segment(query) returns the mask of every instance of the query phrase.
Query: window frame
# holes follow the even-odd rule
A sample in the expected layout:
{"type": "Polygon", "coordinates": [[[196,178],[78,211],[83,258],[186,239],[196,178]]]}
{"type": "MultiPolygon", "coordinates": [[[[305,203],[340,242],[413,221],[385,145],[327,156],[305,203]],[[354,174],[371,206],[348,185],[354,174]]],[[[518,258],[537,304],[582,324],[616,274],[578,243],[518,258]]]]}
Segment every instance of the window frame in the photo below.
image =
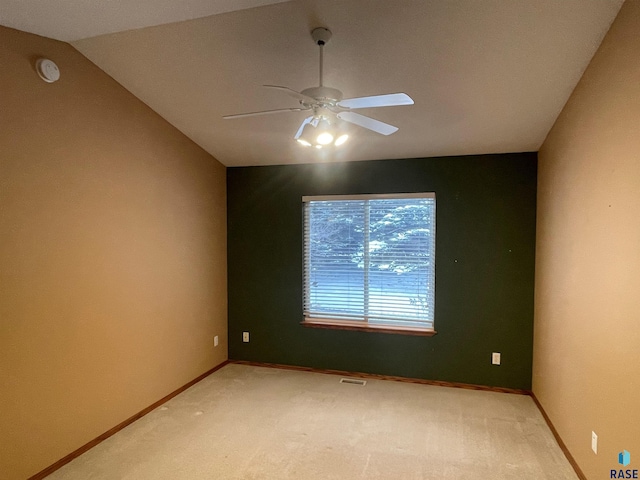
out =
{"type": "Polygon", "coordinates": [[[430,327],[420,326],[395,325],[370,323],[366,320],[354,320],[330,318],[307,317],[304,312],[308,291],[306,274],[310,269],[307,251],[307,236],[305,232],[307,228],[306,204],[313,201],[369,200],[390,199],[398,200],[416,198],[428,198],[434,200],[432,226],[433,231],[432,237],[434,257],[433,276],[433,286],[435,290],[435,280],[436,222],[436,192],[421,192],[415,193],[367,194],[345,195],[326,195],[302,196],[303,216],[303,276],[302,280],[303,294],[303,319],[301,323],[305,327],[360,331],[423,336],[432,336],[436,334],[435,325],[435,291],[434,289],[433,304],[434,318],[430,327]]]}

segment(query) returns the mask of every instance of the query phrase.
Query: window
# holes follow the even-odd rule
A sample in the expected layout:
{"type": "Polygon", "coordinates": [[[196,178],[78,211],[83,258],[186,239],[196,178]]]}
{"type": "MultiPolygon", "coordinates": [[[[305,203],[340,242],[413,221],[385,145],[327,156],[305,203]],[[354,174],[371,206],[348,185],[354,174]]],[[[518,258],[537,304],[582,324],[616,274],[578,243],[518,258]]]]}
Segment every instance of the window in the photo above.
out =
{"type": "Polygon", "coordinates": [[[408,194],[304,197],[304,325],[376,329],[434,334],[435,272],[435,194],[431,193],[408,194]]]}

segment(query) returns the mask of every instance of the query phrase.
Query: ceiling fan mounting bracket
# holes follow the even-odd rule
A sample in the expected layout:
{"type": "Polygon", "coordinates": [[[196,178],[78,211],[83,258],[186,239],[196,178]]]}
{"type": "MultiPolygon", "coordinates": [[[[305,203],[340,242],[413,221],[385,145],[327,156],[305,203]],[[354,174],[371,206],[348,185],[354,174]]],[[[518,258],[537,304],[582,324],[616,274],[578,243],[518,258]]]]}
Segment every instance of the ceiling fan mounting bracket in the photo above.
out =
{"type": "Polygon", "coordinates": [[[324,45],[328,43],[332,35],[331,31],[328,29],[323,27],[319,27],[312,30],[311,35],[315,43],[320,46],[324,45]]]}

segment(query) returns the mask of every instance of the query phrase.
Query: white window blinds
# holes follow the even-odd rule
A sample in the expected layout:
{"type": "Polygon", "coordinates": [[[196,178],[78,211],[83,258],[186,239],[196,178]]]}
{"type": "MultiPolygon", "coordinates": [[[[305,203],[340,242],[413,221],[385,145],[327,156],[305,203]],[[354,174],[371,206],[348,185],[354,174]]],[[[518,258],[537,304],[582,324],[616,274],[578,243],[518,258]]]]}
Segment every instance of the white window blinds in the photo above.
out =
{"type": "Polygon", "coordinates": [[[379,326],[385,326],[433,329],[435,290],[435,194],[421,194],[318,197],[304,197],[304,314],[306,321],[315,319],[365,322],[379,326]]]}

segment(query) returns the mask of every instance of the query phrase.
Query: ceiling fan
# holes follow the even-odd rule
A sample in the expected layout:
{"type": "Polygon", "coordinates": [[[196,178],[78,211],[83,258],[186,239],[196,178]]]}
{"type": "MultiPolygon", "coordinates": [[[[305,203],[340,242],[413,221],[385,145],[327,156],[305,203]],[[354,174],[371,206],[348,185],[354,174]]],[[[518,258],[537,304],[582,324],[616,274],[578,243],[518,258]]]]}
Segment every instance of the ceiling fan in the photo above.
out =
{"type": "Polygon", "coordinates": [[[251,112],[224,116],[224,120],[286,112],[309,111],[313,114],[305,118],[295,134],[294,139],[303,146],[319,148],[332,145],[339,146],[348,140],[348,134],[344,132],[344,126],[339,120],[357,125],[383,135],[389,135],[397,131],[397,127],[352,111],[357,109],[407,105],[413,105],[413,100],[406,93],[398,93],[343,99],[343,94],[339,89],[323,86],[323,47],[330,40],[332,33],[327,28],[319,27],[310,32],[313,39],[320,49],[319,68],[319,86],[308,88],[299,92],[285,86],[269,85],[262,86],[277,90],[297,99],[300,103],[300,107],[251,112]]]}

